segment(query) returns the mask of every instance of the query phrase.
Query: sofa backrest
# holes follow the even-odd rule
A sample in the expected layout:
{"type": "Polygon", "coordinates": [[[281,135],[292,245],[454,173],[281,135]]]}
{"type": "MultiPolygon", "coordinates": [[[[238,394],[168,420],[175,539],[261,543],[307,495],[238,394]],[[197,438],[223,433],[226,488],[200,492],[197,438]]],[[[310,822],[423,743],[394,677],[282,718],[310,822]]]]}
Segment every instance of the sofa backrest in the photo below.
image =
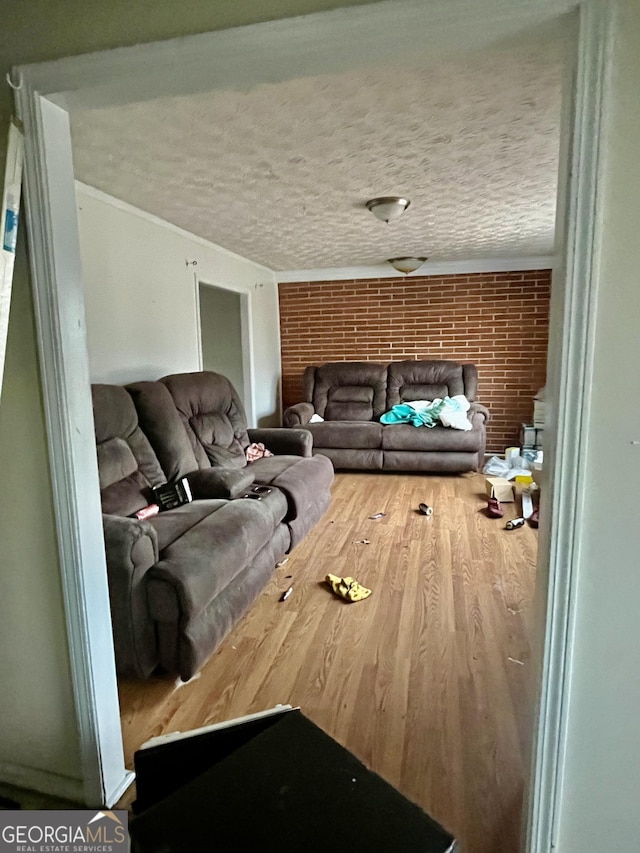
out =
{"type": "Polygon", "coordinates": [[[217,466],[240,468],[247,466],[245,450],[249,443],[245,413],[241,401],[227,377],[208,371],[194,373],[175,374],[164,377],[160,380],[169,391],[189,439],[198,468],[217,466]]]}
{"type": "Polygon", "coordinates": [[[188,475],[199,467],[196,457],[196,447],[200,448],[194,436],[190,436],[176,407],[172,396],[166,385],[159,381],[140,381],[126,386],[136,408],[140,427],[149,440],[168,481],[173,482],[188,475]]]}
{"type": "Polygon", "coordinates": [[[92,397],[102,509],[104,513],[124,516],[128,516],[150,503],[150,487],[164,483],[166,478],[151,445],[139,426],[136,410],[127,391],[119,385],[93,384],[92,397]]]}
{"type": "Polygon", "coordinates": [[[448,396],[465,395],[469,401],[474,401],[477,389],[477,368],[472,364],[463,365],[457,362],[444,360],[409,360],[388,364],[388,374],[386,406],[387,411],[395,405],[405,402],[419,400],[431,400],[448,396]]]}
{"type": "Polygon", "coordinates": [[[369,421],[378,417],[385,411],[386,393],[386,366],[371,362],[336,362],[323,365],[307,369],[305,380],[315,412],[326,420],[357,421],[369,421]]]}

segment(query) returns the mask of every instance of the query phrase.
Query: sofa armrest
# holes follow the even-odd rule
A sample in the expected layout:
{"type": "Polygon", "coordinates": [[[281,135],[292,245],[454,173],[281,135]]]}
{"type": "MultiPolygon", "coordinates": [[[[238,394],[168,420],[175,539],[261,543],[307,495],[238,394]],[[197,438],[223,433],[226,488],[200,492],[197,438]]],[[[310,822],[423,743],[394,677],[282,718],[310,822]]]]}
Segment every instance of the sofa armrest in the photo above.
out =
{"type": "Polygon", "coordinates": [[[117,669],[121,675],[146,678],[159,665],[154,625],[149,615],[147,606],[146,573],[159,559],[157,535],[155,529],[147,522],[125,517],[103,514],[103,525],[113,634],[117,669]]]}
{"type": "Polygon", "coordinates": [[[485,423],[490,421],[490,414],[488,409],[483,405],[479,403],[474,402],[470,404],[470,408],[468,412],[468,416],[471,421],[477,413],[478,414],[484,416],[485,423]]]}
{"type": "Polygon", "coordinates": [[[287,408],[283,414],[283,423],[286,428],[290,428],[300,426],[307,424],[314,413],[314,408],[312,404],[308,402],[302,402],[287,408]]]}
{"type": "Polygon", "coordinates": [[[263,443],[267,449],[276,455],[292,455],[306,457],[312,457],[313,438],[311,432],[305,429],[275,428],[263,428],[259,429],[248,429],[249,441],[263,443]]]}
{"type": "Polygon", "coordinates": [[[108,562],[113,562],[116,574],[125,579],[132,570],[145,570],[155,564],[159,557],[156,531],[149,522],[115,515],[103,514],[103,525],[106,551],[108,562]]]}
{"type": "Polygon", "coordinates": [[[194,499],[233,499],[243,494],[254,481],[255,477],[246,467],[240,469],[211,467],[207,469],[201,469],[193,472],[187,477],[194,499]]]}

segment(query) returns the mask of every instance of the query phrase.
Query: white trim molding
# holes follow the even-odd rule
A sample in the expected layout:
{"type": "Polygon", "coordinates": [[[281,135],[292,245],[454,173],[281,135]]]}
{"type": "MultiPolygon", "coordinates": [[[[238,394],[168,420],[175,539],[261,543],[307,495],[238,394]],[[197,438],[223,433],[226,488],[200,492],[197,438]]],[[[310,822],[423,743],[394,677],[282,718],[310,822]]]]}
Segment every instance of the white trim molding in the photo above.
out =
{"type": "Polygon", "coordinates": [[[434,63],[474,50],[492,47],[504,40],[520,36],[524,28],[536,26],[576,8],[578,0],[428,0],[384,0],[370,4],[348,7],[96,53],[76,56],[28,66],[31,85],[35,90],[69,109],[94,108],[141,101],[160,95],[169,96],[208,91],[216,88],[249,89],[256,85],[299,77],[305,77],[370,63],[372,57],[394,63],[400,49],[405,56],[414,50],[432,58],[434,63]]]}
{"type": "Polygon", "coordinates": [[[389,278],[421,278],[431,276],[438,276],[513,271],[554,269],[557,265],[557,258],[552,255],[506,258],[497,258],[425,262],[418,270],[407,275],[400,273],[388,264],[380,264],[358,267],[276,271],[275,275],[278,283],[329,281],[358,280],[389,278]]]}
{"type": "Polygon", "coordinates": [[[68,113],[32,90],[26,73],[16,94],[25,132],[25,196],[39,353],[67,631],[83,779],[82,800],[90,805],[109,805],[114,791],[119,791],[133,778],[124,765],[103,536],[84,317],[84,301],[68,113]]]}
{"type": "Polygon", "coordinates": [[[602,168],[601,147],[601,128],[609,70],[609,51],[612,17],[611,4],[598,0],[587,0],[579,5],[579,34],[573,110],[572,146],[570,150],[564,224],[566,248],[563,266],[564,290],[561,285],[554,326],[561,330],[557,340],[550,340],[548,387],[553,398],[550,425],[552,474],[545,516],[554,520],[542,531],[541,546],[548,547],[549,573],[546,628],[538,721],[529,802],[527,853],[547,853],[556,848],[557,811],[562,794],[564,759],[568,719],[567,715],[568,687],[571,676],[575,589],[579,573],[583,504],[586,486],[582,460],[587,457],[584,425],[590,406],[599,256],[601,232],[599,180],[602,168]]]}

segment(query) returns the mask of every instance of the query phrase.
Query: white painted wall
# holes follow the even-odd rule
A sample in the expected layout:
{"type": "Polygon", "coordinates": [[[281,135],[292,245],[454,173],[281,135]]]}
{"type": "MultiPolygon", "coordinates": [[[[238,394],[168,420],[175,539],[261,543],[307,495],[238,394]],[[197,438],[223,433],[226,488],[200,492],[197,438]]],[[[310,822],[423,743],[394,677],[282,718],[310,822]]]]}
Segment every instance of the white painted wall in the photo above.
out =
{"type": "Polygon", "coordinates": [[[585,463],[588,485],[575,604],[574,651],[569,687],[567,753],[558,817],[556,850],[560,853],[602,853],[640,850],[640,525],[639,520],[640,446],[631,442],[640,441],[640,246],[640,225],[640,3],[636,0],[618,0],[613,50],[613,78],[605,116],[605,158],[603,174],[602,254],[600,263],[592,410],[587,428],[589,440],[585,463]]]}
{"type": "Polygon", "coordinates": [[[165,374],[200,370],[197,280],[249,295],[254,385],[254,409],[256,422],[264,426],[278,425],[280,420],[279,384],[280,370],[280,345],[277,285],[273,272],[173,226],[79,182],[76,186],[83,275],[85,286],[85,305],[91,379],[95,382],[122,383],[145,379],[156,379],[165,374]]]}
{"type": "Polygon", "coordinates": [[[31,390],[38,387],[39,377],[29,280],[19,272],[27,267],[22,229],[19,238],[7,346],[5,379],[0,410],[0,468],[3,490],[0,517],[0,780],[80,799],[82,776],[58,558],[46,442],[40,396],[31,390]]]}

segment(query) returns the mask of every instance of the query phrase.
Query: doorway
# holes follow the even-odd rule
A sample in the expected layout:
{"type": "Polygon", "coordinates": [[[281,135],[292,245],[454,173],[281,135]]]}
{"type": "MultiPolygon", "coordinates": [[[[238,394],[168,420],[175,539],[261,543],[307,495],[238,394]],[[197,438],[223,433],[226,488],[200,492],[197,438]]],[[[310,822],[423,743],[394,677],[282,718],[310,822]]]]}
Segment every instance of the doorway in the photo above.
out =
{"type": "MultiPolygon", "coordinates": [[[[75,353],[69,350],[78,342],[76,337],[64,334],[76,320],[73,311],[59,312],[54,301],[48,302],[47,289],[64,297],[64,270],[76,266],[77,256],[74,245],[69,253],[68,247],[74,216],[67,217],[68,230],[64,233],[51,233],[51,211],[55,209],[58,216],[66,216],[66,211],[74,205],[65,183],[73,180],[68,149],[68,123],[60,113],[65,113],[47,100],[46,93],[64,88],[63,79],[34,77],[21,96],[23,103],[28,132],[33,134],[29,151],[31,174],[30,192],[35,192],[44,185],[50,204],[43,214],[34,203],[30,223],[35,238],[32,245],[35,286],[43,299],[39,306],[41,345],[43,352],[43,385],[48,402],[61,423],[61,427],[52,429],[52,457],[59,450],[60,466],[59,479],[68,481],[74,494],[80,494],[79,485],[84,474],[68,441],[66,427],[76,412],[86,409],[87,401],[77,389],[66,385],[46,367],[46,356],[49,349],[59,353],[61,358],[51,360],[56,365],[61,364],[71,370],[75,353]],[[46,165],[40,151],[51,153],[51,159],[46,165]],[[55,168],[61,155],[63,161],[61,169],[55,168]],[[42,83],[47,78],[49,88],[42,83]],[[36,138],[42,147],[34,143],[36,138]]],[[[581,205],[569,212],[569,238],[566,252],[567,288],[571,293],[586,289],[591,279],[590,270],[591,250],[582,252],[576,250],[588,246],[592,226],[595,186],[594,171],[590,159],[597,150],[597,131],[591,138],[591,148],[577,156],[573,175],[580,175],[580,182],[574,176],[572,188],[578,194],[581,205]]],[[[580,372],[577,366],[585,361],[584,352],[590,344],[587,334],[590,317],[580,316],[567,296],[561,309],[559,328],[566,327],[577,333],[559,342],[553,373],[565,376],[565,385],[554,384],[559,397],[559,410],[564,412],[569,392],[582,387],[578,380],[580,372]]],[[[62,560],[70,584],[76,584],[79,601],[90,600],[90,595],[82,575],[83,558],[82,543],[92,531],[85,529],[82,514],[71,500],[66,523],[71,533],[80,533],[76,541],[69,541],[69,560],[62,560]]],[[[560,469],[553,500],[566,508],[579,508],[575,496],[577,480],[572,474],[574,453],[567,453],[559,464],[560,469]]],[[[598,95],[585,103],[578,97],[576,112],[576,152],[589,136],[587,130],[592,125],[597,126],[598,95]]],[[[557,426],[559,457],[573,442],[577,449],[580,444],[580,419],[564,418],[557,426]]],[[[553,532],[551,544],[548,549],[551,560],[550,572],[554,575],[555,566],[562,564],[563,553],[570,551],[572,530],[563,533],[560,529],[553,532]]],[[[79,636],[73,644],[73,654],[87,659],[79,662],[93,685],[97,663],[90,658],[91,646],[86,636],[79,636]]],[[[120,79],[134,80],[137,96],[142,88],[140,71],[131,70],[130,77],[124,72],[122,55],[117,62],[120,79]]],[[[568,617],[566,607],[560,606],[560,617],[552,627],[558,637],[564,635],[568,617]]],[[[87,744],[87,749],[100,752],[101,741],[99,727],[93,731],[93,741],[87,744]]],[[[170,75],[154,75],[157,81],[162,76],[162,82],[175,78],[175,55],[171,52],[170,75]]],[[[587,47],[595,56],[601,37],[593,34],[587,47]]],[[[498,19],[495,7],[478,11],[493,22],[498,19]]],[[[285,40],[289,46],[299,41],[291,36],[290,24],[283,27],[285,40]]],[[[572,411],[579,410],[584,403],[584,395],[579,392],[573,400],[572,411]]],[[[518,26],[526,26],[528,8],[525,3],[518,17],[518,26]]],[[[393,38],[389,38],[389,22],[382,22],[385,43],[393,47],[393,38]]],[[[271,58],[289,53],[284,48],[280,51],[273,46],[269,47],[265,39],[271,58]]],[[[459,9],[450,16],[463,29],[464,16],[459,9]]],[[[559,661],[564,660],[565,648],[560,644],[553,659],[559,661]]],[[[558,587],[557,595],[561,606],[564,601],[566,587],[558,587]]],[[[350,38],[341,13],[337,26],[350,38]]],[[[552,734],[548,755],[559,751],[552,734]]],[[[437,32],[439,37],[446,28],[434,26],[431,21],[431,35],[437,32]]],[[[589,90],[583,79],[580,94],[584,100],[589,90]]],[[[325,33],[321,39],[314,39],[314,43],[332,43],[325,33]]],[[[91,700],[80,696],[81,688],[77,687],[79,699],[94,707],[91,700]]],[[[237,68],[232,61],[227,74],[237,73],[237,68]]],[[[230,51],[239,54],[232,37],[230,51]]],[[[412,30],[411,25],[405,23],[405,36],[412,30]]],[[[77,269],[73,269],[71,285],[75,283],[77,269]]],[[[304,52],[303,65],[309,61],[308,52],[304,52]]],[[[217,52],[207,48],[207,57],[217,52]]],[[[77,82],[78,91],[85,84],[77,82]]],[[[73,626],[68,627],[73,640],[73,626]]],[[[553,708],[550,723],[554,725],[553,708]]],[[[59,510],[63,515],[66,509],[61,506],[59,510]]],[[[77,80],[86,79],[79,73],[77,80]]],[[[247,78],[240,73],[238,80],[247,78]]],[[[392,15],[399,17],[395,8],[392,15]]],[[[361,43],[367,48],[366,39],[361,43]]],[[[102,89],[103,98],[107,89],[102,89]]],[[[478,23],[474,18],[473,27],[478,23]]]]}
{"type": "Polygon", "coordinates": [[[249,354],[250,340],[248,332],[248,295],[240,293],[198,280],[198,304],[200,339],[202,369],[222,374],[228,378],[242,401],[246,411],[251,420],[251,378],[249,374],[249,354]]]}

